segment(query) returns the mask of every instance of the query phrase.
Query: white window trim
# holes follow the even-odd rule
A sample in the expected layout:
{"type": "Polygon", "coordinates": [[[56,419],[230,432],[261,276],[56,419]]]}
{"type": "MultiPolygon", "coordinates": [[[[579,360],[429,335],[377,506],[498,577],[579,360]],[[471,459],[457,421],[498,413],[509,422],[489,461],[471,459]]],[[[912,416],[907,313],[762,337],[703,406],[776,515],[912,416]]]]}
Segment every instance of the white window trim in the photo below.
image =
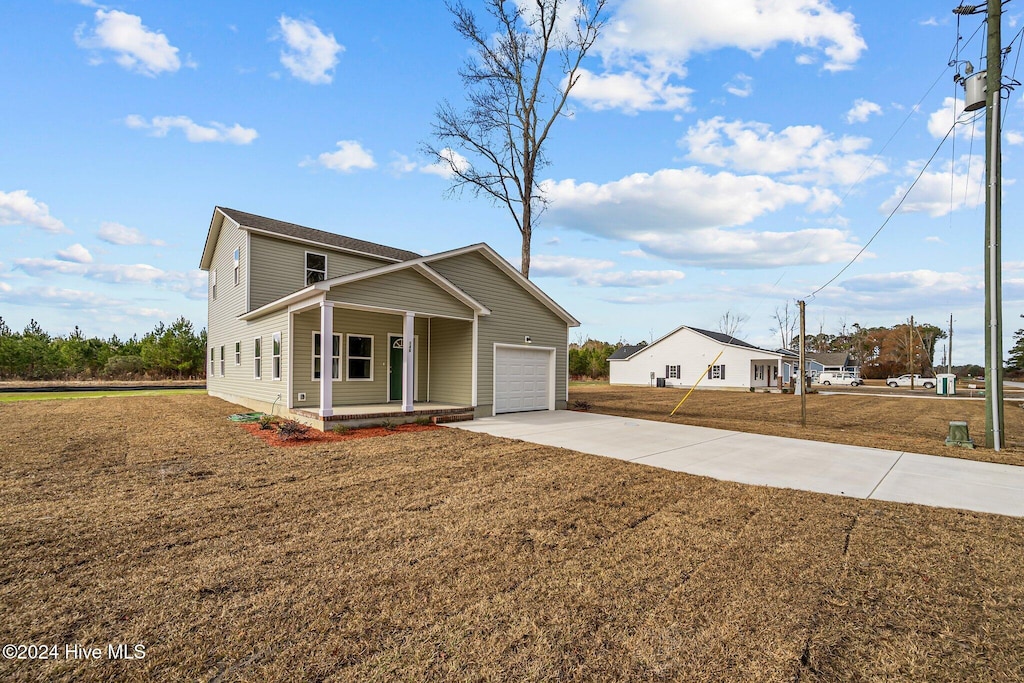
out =
{"type": "MultiPolygon", "coordinates": [[[[343,353],[343,335],[339,333],[332,333],[332,342],[335,337],[339,340],[339,356],[333,356],[333,343],[331,346],[332,353],[327,356],[332,362],[330,367],[333,371],[333,359],[338,358],[338,376],[334,377],[332,371],[332,381],[341,381],[341,369],[343,353]]],[[[321,334],[319,330],[313,330],[311,333],[311,376],[311,381],[317,382],[321,379],[315,376],[315,359],[319,357],[315,353],[315,346],[316,336],[321,334]]],[[[322,358],[325,347],[321,342],[321,373],[324,368],[323,358],[322,358]]]]}
{"type": "MultiPolygon", "coordinates": [[[[374,335],[355,333],[348,333],[346,337],[344,350],[345,376],[346,381],[361,382],[372,382],[374,379],[374,364],[375,342],[374,335]],[[352,337],[369,338],[371,341],[371,353],[369,357],[370,365],[370,374],[369,378],[352,378],[350,375],[350,369],[349,362],[352,358],[349,354],[349,346],[348,342],[352,337]]],[[[368,357],[362,356],[356,356],[355,359],[364,360],[368,357]]]]}
{"type": "Polygon", "coordinates": [[[210,351],[209,364],[208,379],[215,377],[215,347],[211,346],[210,351]]]}
{"type": "Polygon", "coordinates": [[[225,367],[226,363],[225,356],[225,345],[220,345],[220,355],[219,359],[220,361],[219,367],[220,371],[219,376],[224,378],[225,374],[225,367]]]}
{"type": "Polygon", "coordinates": [[[236,287],[240,282],[240,247],[236,247],[233,253],[233,262],[234,284],[236,287]]]}
{"type": "Polygon", "coordinates": [[[217,296],[217,270],[213,269],[211,272],[211,298],[216,300],[217,296]]]}
{"type": "Polygon", "coordinates": [[[253,358],[254,362],[253,369],[253,380],[262,380],[262,361],[263,357],[262,350],[262,337],[254,337],[254,354],[253,358]]]}
{"type": "Polygon", "coordinates": [[[668,379],[680,379],[681,371],[681,365],[669,365],[668,379]]]}
{"type": "Polygon", "coordinates": [[[327,263],[328,255],[324,253],[306,250],[304,254],[303,287],[313,284],[308,281],[308,276],[311,269],[308,266],[308,255],[322,256],[324,260],[323,281],[327,280],[327,263]]]}
{"type": "Polygon", "coordinates": [[[241,365],[241,342],[236,340],[235,345],[235,366],[237,367],[241,365]]]}
{"type": "Polygon", "coordinates": [[[274,332],[272,336],[271,361],[272,365],[272,381],[281,381],[283,368],[283,349],[282,336],[281,332],[274,332]],[[277,353],[274,353],[274,344],[276,341],[277,353]]]}

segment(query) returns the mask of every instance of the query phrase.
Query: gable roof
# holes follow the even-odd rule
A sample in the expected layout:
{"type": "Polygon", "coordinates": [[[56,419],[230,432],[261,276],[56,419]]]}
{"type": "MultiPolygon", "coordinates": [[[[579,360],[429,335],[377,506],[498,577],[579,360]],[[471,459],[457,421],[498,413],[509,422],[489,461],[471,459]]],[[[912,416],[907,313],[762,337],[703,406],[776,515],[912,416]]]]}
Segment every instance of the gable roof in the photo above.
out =
{"type": "Polygon", "coordinates": [[[218,214],[228,217],[244,230],[263,233],[290,240],[319,245],[394,262],[399,262],[417,258],[422,255],[417,253],[282,221],[225,207],[216,206],[200,266],[203,269],[208,269],[221,224],[217,219],[218,214]]]}
{"type": "Polygon", "coordinates": [[[761,348],[727,334],[719,332],[715,332],[692,327],[685,325],[681,325],[648,345],[641,347],[622,347],[607,360],[625,360],[642,350],[653,348],[664,340],[673,336],[684,329],[704,336],[724,345],[739,347],[777,356],[782,356],[780,352],[761,348]],[[626,348],[634,348],[628,355],[618,356],[616,354],[626,348]]]}
{"type": "Polygon", "coordinates": [[[833,366],[844,367],[848,364],[849,356],[849,352],[828,352],[826,353],[809,353],[805,354],[805,358],[816,362],[825,367],[833,366]]]}
{"type": "Polygon", "coordinates": [[[624,345],[615,350],[608,358],[608,360],[620,360],[628,358],[640,350],[647,347],[645,343],[644,345],[624,345]]]}

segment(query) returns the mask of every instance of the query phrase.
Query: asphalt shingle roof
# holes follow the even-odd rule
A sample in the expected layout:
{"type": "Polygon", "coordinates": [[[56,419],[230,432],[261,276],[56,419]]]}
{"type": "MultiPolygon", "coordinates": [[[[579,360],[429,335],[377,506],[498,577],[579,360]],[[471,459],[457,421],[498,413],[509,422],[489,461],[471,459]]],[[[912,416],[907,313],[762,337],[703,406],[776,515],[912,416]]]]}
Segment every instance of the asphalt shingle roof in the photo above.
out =
{"type": "Polygon", "coordinates": [[[242,226],[286,236],[319,243],[329,246],[399,261],[404,261],[421,257],[421,254],[320,230],[223,207],[218,207],[223,213],[242,226]]]}
{"type": "Polygon", "coordinates": [[[625,345],[617,349],[609,356],[608,360],[619,360],[627,358],[646,346],[647,345],[625,345]]]}

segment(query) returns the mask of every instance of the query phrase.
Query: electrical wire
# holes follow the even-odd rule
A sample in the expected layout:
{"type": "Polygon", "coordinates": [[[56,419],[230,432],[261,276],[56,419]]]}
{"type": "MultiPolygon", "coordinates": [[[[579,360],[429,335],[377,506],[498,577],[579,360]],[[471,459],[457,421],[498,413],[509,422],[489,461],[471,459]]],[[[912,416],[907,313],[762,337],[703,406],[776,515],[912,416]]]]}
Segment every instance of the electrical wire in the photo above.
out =
{"type": "Polygon", "coordinates": [[[901,197],[899,201],[879,227],[853,258],[836,273],[832,278],[809,294],[806,298],[810,299],[833,283],[850,267],[854,264],[887,225],[902,205],[925,172],[955,128],[958,122],[954,122],[942,139],[917,176],[901,197]]]}

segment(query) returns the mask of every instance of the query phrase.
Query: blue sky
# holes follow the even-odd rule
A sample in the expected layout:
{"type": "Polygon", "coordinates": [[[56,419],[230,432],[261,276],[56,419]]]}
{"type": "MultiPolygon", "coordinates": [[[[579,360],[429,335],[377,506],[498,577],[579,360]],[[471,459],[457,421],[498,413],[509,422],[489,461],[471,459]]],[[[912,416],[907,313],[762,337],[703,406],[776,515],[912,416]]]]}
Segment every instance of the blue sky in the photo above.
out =
{"type": "MultiPolygon", "coordinates": [[[[463,97],[457,72],[467,54],[440,2],[337,3],[13,1],[0,28],[0,233],[0,315],[14,329],[34,318],[54,334],[79,326],[89,335],[130,335],[181,315],[205,326],[205,274],[196,269],[214,205],[221,205],[427,254],[485,240],[517,266],[520,236],[505,211],[481,199],[444,197],[449,182],[421,153],[438,101],[463,97]]],[[[584,323],[576,336],[633,342],[658,337],[682,323],[716,330],[724,312],[747,317],[738,334],[757,345],[778,346],[773,313],[830,280],[871,237],[940,143],[963,96],[947,63],[956,46],[957,24],[950,4],[753,0],[716,2],[621,0],[609,3],[607,26],[547,150],[551,163],[542,173],[551,204],[534,232],[532,279],[584,323]]],[[[967,114],[888,225],[855,264],[808,302],[808,332],[837,332],[844,325],[894,325],[909,318],[941,325],[955,316],[955,363],[983,361],[983,125],[967,123],[967,114]]],[[[1016,90],[1004,104],[1004,313],[1008,340],[1024,310],[1024,239],[1017,222],[1024,209],[1016,192],[1024,151],[1024,107],[1016,90]]],[[[984,31],[977,16],[961,20],[960,58],[981,67],[984,31]]],[[[1017,36],[1019,18],[1010,2],[1003,23],[1004,45],[1017,36]]],[[[1004,66],[1009,77],[1015,68],[1019,39],[1004,66]]]]}

